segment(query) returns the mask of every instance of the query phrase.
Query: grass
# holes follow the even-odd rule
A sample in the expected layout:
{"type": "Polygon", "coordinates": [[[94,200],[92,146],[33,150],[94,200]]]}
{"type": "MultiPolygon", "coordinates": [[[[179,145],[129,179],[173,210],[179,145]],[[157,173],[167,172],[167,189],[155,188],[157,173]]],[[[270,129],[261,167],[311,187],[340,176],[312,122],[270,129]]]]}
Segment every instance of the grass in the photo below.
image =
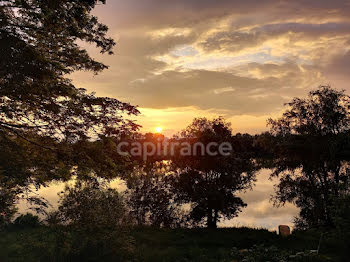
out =
{"type": "Polygon", "coordinates": [[[284,239],[280,237],[275,233],[262,229],[240,228],[229,228],[213,230],[205,229],[165,229],[137,228],[132,231],[133,236],[136,241],[137,251],[136,256],[143,261],[232,261],[231,254],[231,248],[236,247],[239,249],[247,249],[255,245],[263,244],[267,246],[273,245],[282,249],[292,249],[298,251],[303,251],[309,249],[317,249],[319,234],[317,233],[300,235],[298,234],[284,239]]]}
{"type": "MultiPolygon", "coordinates": [[[[316,232],[301,233],[297,233],[287,238],[281,238],[274,232],[270,232],[263,229],[239,228],[226,228],[214,230],[204,229],[158,229],[147,227],[134,227],[129,232],[133,240],[133,251],[132,256],[127,260],[119,259],[119,261],[150,261],[154,262],[161,261],[167,262],[174,261],[233,261],[231,255],[231,251],[233,247],[240,249],[246,249],[250,248],[254,245],[263,244],[266,246],[275,246],[280,249],[297,252],[306,250],[317,249],[320,233],[316,232]]],[[[57,243],[56,232],[52,229],[42,226],[43,227],[28,229],[9,229],[0,233],[0,262],[15,261],[77,261],[76,259],[68,258],[63,259],[62,252],[57,254],[57,248],[55,243],[57,243]]],[[[75,238],[78,242],[82,240],[75,236],[70,234],[66,234],[59,243],[63,246],[75,242],[70,241],[75,238]]],[[[106,256],[102,261],[117,261],[115,258],[106,256]]],[[[72,245],[66,249],[73,250],[72,245]]],[[[94,252],[92,249],[88,252],[94,252]]],[[[93,261],[90,255],[90,261],[93,261]]]]}

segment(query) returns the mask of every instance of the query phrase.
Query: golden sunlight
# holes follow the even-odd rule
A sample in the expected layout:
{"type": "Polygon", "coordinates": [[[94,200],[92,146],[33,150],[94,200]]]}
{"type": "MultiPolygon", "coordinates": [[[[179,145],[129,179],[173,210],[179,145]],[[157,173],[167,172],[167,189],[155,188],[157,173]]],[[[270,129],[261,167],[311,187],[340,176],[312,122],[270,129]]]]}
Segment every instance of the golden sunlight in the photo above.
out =
{"type": "Polygon", "coordinates": [[[156,133],[161,133],[163,130],[163,128],[159,126],[155,128],[156,133]]]}

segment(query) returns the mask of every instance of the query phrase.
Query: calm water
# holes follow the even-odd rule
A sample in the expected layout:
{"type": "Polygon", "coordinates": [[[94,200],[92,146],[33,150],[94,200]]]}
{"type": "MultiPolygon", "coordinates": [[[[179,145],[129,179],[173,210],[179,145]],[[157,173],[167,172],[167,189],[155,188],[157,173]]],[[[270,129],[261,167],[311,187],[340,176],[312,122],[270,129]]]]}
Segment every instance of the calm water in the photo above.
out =
{"type": "MultiPolygon", "coordinates": [[[[220,222],[219,226],[224,227],[240,226],[261,227],[271,230],[277,230],[278,225],[283,224],[292,226],[293,217],[298,214],[298,210],[294,205],[288,204],[283,207],[275,208],[270,200],[271,196],[274,192],[274,181],[269,180],[269,176],[270,170],[260,170],[257,176],[257,181],[252,191],[242,192],[239,194],[248,205],[239,215],[239,216],[233,219],[220,222]]],[[[58,194],[60,192],[64,189],[66,183],[58,183],[56,182],[45,188],[40,189],[37,193],[41,196],[45,197],[51,204],[52,208],[56,208],[59,199],[58,194]]],[[[124,182],[120,180],[111,181],[111,186],[121,191],[126,189],[124,182]]],[[[22,202],[19,205],[19,212],[26,212],[30,209],[26,203],[22,202]]]]}

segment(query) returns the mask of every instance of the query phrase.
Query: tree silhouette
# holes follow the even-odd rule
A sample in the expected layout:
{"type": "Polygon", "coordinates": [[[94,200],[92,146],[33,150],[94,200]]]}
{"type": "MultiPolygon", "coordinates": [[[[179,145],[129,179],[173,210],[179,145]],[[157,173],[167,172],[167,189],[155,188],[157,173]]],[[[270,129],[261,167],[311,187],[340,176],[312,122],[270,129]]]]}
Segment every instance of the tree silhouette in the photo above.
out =
{"type": "Polygon", "coordinates": [[[157,227],[171,227],[178,224],[180,218],[178,217],[180,210],[174,202],[174,196],[171,191],[169,181],[168,183],[167,175],[169,164],[163,161],[150,163],[137,167],[133,173],[128,179],[128,189],[127,193],[128,197],[128,206],[130,210],[130,216],[135,220],[138,225],[151,225],[157,227]]]}
{"type": "Polygon", "coordinates": [[[98,97],[74,86],[68,75],[76,71],[83,70],[97,73],[107,68],[104,64],[94,60],[77,42],[83,42],[94,45],[103,53],[112,54],[112,49],[116,42],[106,36],[108,28],[90,13],[97,3],[105,4],[105,1],[68,1],[64,0],[52,1],[30,0],[5,0],[0,2],[0,137],[1,147],[0,152],[1,184],[10,187],[25,187],[33,183],[40,186],[53,179],[67,179],[73,174],[77,175],[104,170],[111,175],[115,175],[120,169],[114,170],[118,165],[112,163],[111,155],[102,156],[106,153],[100,145],[112,144],[108,137],[119,137],[121,134],[138,129],[138,125],[123,116],[138,114],[138,110],[133,106],[113,98],[98,97]],[[99,141],[88,145],[92,138],[99,141]],[[94,154],[87,152],[88,147],[94,154]],[[82,156],[89,156],[88,160],[82,156]]]}
{"type": "Polygon", "coordinates": [[[317,90],[310,92],[306,99],[295,98],[292,102],[288,103],[289,108],[279,120],[268,120],[274,137],[270,137],[269,145],[274,152],[274,175],[280,177],[280,182],[276,187],[276,203],[293,202],[300,208],[300,218],[296,220],[298,227],[310,227],[322,225],[333,225],[331,212],[334,198],[338,198],[341,194],[346,194],[349,188],[350,132],[350,98],[342,91],[338,91],[328,86],[322,86],[317,90]]]}
{"type": "Polygon", "coordinates": [[[178,151],[173,160],[175,170],[172,183],[176,198],[181,203],[191,203],[191,211],[190,216],[196,223],[205,220],[208,228],[216,228],[221,218],[231,218],[237,215],[245,205],[241,198],[235,195],[238,192],[250,188],[253,181],[255,172],[254,168],[254,164],[250,155],[241,151],[242,147],[238,147],[244,139],[240,140],[245,136],[232,136],[230,125],[221,118],[210,120],[204,118],[194,119],[192,124],[185,130],[181,133],[181,139],[185,141],[193,146],[199,142],[206,146],[210,143],[215,142],[219,144],[225,142],[235,145],[234,151],[227,155],[201,155],[199,151],[193,153],[189,156],[182,156],[178,151]]]}
{"type": "Polygon", "coordinates": [[[280,135],[288,135],[292,134],[301,135],[335,135],[339,133],[348,131],[350,128],[350,97],[343,92],[345,91],[338,91],[328,86],[320,86],[320,88],[314,91],[311,91],[306,99],[294,98],[292,102],[285,104],[289,106],[289,107],[280,119],[276,120],[269,119],[268,123],[271,127],[272,133],[280,135]]]}

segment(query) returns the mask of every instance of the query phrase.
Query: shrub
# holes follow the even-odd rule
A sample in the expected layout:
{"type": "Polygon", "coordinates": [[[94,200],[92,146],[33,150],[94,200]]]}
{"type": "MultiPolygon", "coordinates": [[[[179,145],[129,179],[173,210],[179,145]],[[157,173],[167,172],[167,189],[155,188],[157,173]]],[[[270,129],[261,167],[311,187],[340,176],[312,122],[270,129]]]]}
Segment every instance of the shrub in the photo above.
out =
{"type": "Polygon", "coordinates": [[[25,228],[32,228],[40,226],[41,224],[39,217],[35,215],[28,213],[27,214],[21,215],[15,219],[14,224],[15,226],[25,228]]]}
{"type": "Polygon", "coordinates": [[[273,262],[285,262],[289,261],[298,262],[318,262],[327,261],[317,255],[315,251],[299,252],[296,253],[292,251],[281,250],[274,246],[266,247],[263,245],[254,245],[251,249],[247,249],[239,250],[236,248],[232,248],[231,253],[234,260],[245,262],[264,262],[268,261],[273,262]]]}
{"type": "Polygon", "coordinates": [[[69,261],[107,261],[106,258],[113,258],[113,261],[125,261],[131,254],[134,248],[134,242],[129,233],[128,227],[126,223],[127,217],[127,213],[123,199],[119,193],[114,189],[108,187],[94,180],[90,181],[77,181],[74,187],[68,187],[61,194],[60,204],[58,210],[49,214],[46,221],[55,232],[55,257],[63,257],[69,261]]]}

